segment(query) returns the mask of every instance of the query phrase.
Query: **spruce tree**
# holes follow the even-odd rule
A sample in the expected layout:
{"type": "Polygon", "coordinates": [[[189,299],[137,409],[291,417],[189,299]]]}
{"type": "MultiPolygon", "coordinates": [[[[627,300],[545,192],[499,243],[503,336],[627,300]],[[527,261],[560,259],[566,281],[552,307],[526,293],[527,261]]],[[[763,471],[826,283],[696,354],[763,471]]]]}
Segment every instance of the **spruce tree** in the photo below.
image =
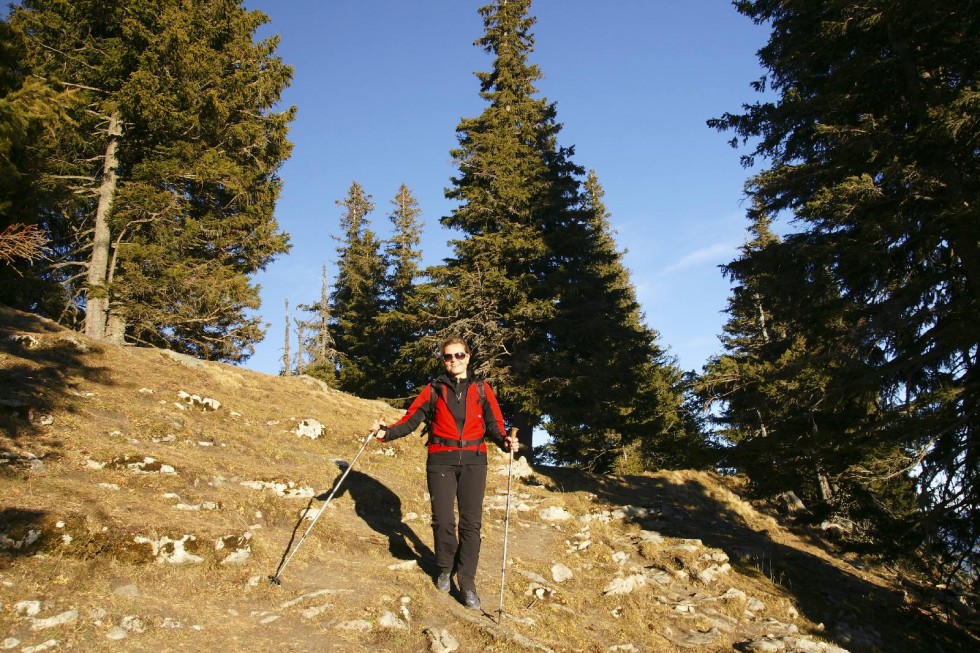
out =
{"type": "Polygon", "coordinates": [[[544,409],[549,418],[545,425],[552,442],[547,451],[555,462],[579,466],[598,472],[637,472],[653,468],[689,466],[695,461],[707,462],[700,429],[685,416],[683,374],[657,343],[658,333],[646,326],[631,280],[615,242],[603,200],[604,193],[595,171],[588,171],[581,203],[582,233],[576,235],[577,256],[558,267],[555,274],[569,281],[556,284],[558,309],[552,324],[550,374],[560,381],[557,391],[549,394],[544,409]]]}
{"type": "Polygon", "coordinates": [[[43,201],[37,210],[47,217],[56,258],[51,270],[63,280],[67,304],[85,306],[85,332],[91,336],[168,347],[204,358],[243,361],[264,334],[259,317],[247,314],[259,306],[259,294],[250,277],[289,247],[286,236],[279,231],[272,214],[281,184],[275,173],[292,148],[285,136],[294,111],[273,112],[292,72],[275,54],[277,39],[253,42],[254,31],[268,19],[259,12],[244,10],[233,0],[173,0],[104,2],[25,0],[11,14],[10,23],[27,35],[26,69],[58,88],[75,90],[82,106],[71,113],[72,123],[58,126],[54,143],[38,143],[34,155],[43,160],[43,201]]]}
{"type": "MultiPolygon", "coordinates": [[[[534,44],[529,0],[499,1],[481,8],[486,33],[476,43],[494,57],[491,71],[477,73],[481,96],[489,104],[478,117],[463,119],[457,127],[458,148],[451,151],[460,171],[445,194],[459,204],[441,223],[466,235],[452,242],[455,255],[433,273],[434,287],[444,293],[435,306],[439,335],[461,335],[474,346],[475,373],[489,375],[528,454],[532,433],[542,422],[560,438],[549,453],[556,459],[607,471],[628,444],[639,452],[639,441],[654,442],[683,420],[677,412],[682,404],[681,376],[655,343],[657,334],[643,325],[629,281],[608,232],[604,212],[582,189],[583,168],[573,162],[574,148],[560,146],[556,105],[536,96],[540,70],[528,60],[534,44]],[[593,369],[599,340],[605,355],[612,355],[621,367],[605,361],[593,369]],[[578,330],[593,321],[595,340],[578,330]],[[618,383],[628,377],[639,381],[632,385],[618,383]]],[[[641,468],[656,458],[637,456],[641,468]]],[[[602,195],[594,178],[590,190],[602,195]]]]}
{"type": "Polygon", "coordinates": [[[385,310],[379,321],[380,329],[390,352],[385,377],[388,386],[386,396],[393,399],[410,400],[427,380],[432,368],[432,336],[418,289],[422,276],[420,265],[422,254],[419,248],[421,240],[421,209],[408,187],[402,184],[396,196],[392,201],[393,209],[389,216],[393,226],[393,234],[386,244],[385,253],[387,269],[385,310]]]}
{"type": "Polygon", "coordinates": [[[384,303],[386,266],[379,239],[369,227],[369,216],[375,206],[360,184],[354,181],[344,199],[337,201],[337,205],[343,207],[340,223],[343,234],[338,249],[338,274],[330,299],[334,337],[337,351],[338,385],[340,389],[363,397],[378,398],[386,396],[385,367],[393,355],[380,335],[380,318],[385,308],[384,303]]]}
{"type": "Polygon", "coordinates": [[[558,147],[555,106],[535,97],[534,82],[542,77],[538,68],[527,60],[533,46],[533,18],[528,16],[529,0],[519,0],[480,7],[486,33],[476,43],[494,57],[492,71],[477,73],[481,95],[489,104],[479,117],[463,119],[457,128],[459,147],[451,152],[460,169],[446,195],[460,204],[441,223],[465,233],[465,238],[453,241],[454,254],[437,273],[437,280],[448,289],[447,323],[441,325],[441,331],[466,337],[475,351],[476,372],[490,376],[504,401],[526,451],[530,451],[531,433],[543,415],[540,397],[550,391],[546,354],[548,325],[555,313],[553,292],[546,284],[553,267],[549,239],[559,236],[563,223],[577,200],[575,175],[582,170],[569,162],[570,151],[558,147]]]}
{"type": "Polygon", "coordinates": [[[875,501],[891,492],[878,484],[886,478],[904,478],[916,484],[919,513],[909,528],[918,535],[924,553],[939,553],[944,573],[977,568],[977,543],[980,537],[980,467],[977,463],[980,404],[977,322],[980,313],[980,226],[975,209],[980,193],[975,135],[978,131],[977,86],[980,51],[976,47],[976,2],[947,5],[913,2],[785,2],[737,1],[737,9],[757,22],[771,24],[770,40],[759,54],[768,74],[756,84],[776,97],[708,123],[754,144],[746,161],[764,157],[770,165],[750,180],[749,190],[760,209],[770,215],[791,214],[800,232],[785,238],[816,278],[824,279],[828,302],[840,304],[809,323],[795,321],[801,340],[798,380],[816,358],[833,354],[842,367],[833,376],[848,380],[853,397],[874,397],[874,422],[867,426],[862,411],[840,411],[834,444],[846,449],[855,432],[886,439],[868,471],[866,487],[875,501]],[[830,335],[844,346],[832,349],[830,335]]]}
{"type": "Polygon", "coordinates": [[[324,264],[321,274],[321,291],[319,301],[309,305],[301,304],[299,308],[312,314],[308,320],[302,321],[304,332],[310,334],[301,340],[302,354],[306,360],[303,365],[304,373],[322,380],[332,386],[336,384],[337,368],[337,352],[332,331],[331,308],[329,301],[329,289],[326,265],[324,264]]]}
{"type": "Polygon", "coordinates": [[[809,506],[811,518],[822,520],[833,516],[856,526],[862,536],[883,535],[908,513],[911,503],[910,486],[899,479],[873,478],[868,470],[881,468],[879,458],[885,454],[890,463],[903,457],[875,426],[879,416],[875,393],[861,381],[872,372],[874,361],[853,337],[850,318],[858,308],[839,293],[832,279],[821,266],[810,265],[809,244],[795,235],[784,242],[769,230],[769,219],[762,213],[754,215],[753,238],[742,249],[742,256],[723,268],[734,284],[723,342],[727,353],[712,359],[698,382],[704,400],[716,407],[714,420],[722,427],[721,434],[730,444],[726,464],[749,474],[755,489],[766,496],[791,490],[809,506]],[[866,501],[874,490],[888,491],[876,502],[866,501]]]}
{"type": "Polygon", "coordinates": [[[70,90],[56,88],[43,79],[29,74],[24,65],[26,44],[23,33],[4,20],[0,20],[0,261],[0,303],[50,315],[62,315],[67,309],[57,281],[41,273],[50,238],[45,217],[37,209],[41,193],[36,144],[50,141],[52,128],[59,123],[70,123],[69,109],[75,105],[76,93],[70,90]]]}
{"type": "Polygon", "coordinates": [[[553,459],[605,471],[631,457],[638,469],[657,464],[653,442],[692,426],[679,412],[683,401],[681,376],[656,343],[657,334],[643,323],[628,276],[609,232],[599,186],[594,175],[583,192],[584,169],[573,162],[574,148],[560,146],[556,105],[536,96],[540,70],[528,61],[534,42],[528,0],[495,2],[480,9],[486,33],[476,43],[494,57],[491,71],[477,73],[481,96],[489,104],[479,117],[463,119],[457,128],[458,147],[452,153],[460,171],[446,195],[460,204],[441,223],[466,235],[452,242],[455,255],[431,275],[445,298],[435,308],[443,318],[438,333],[462,335],[474,345],[475,372],[490,376],[527,453],[533,430],[542,423],[556,439],[548,453],[553,459]]]}

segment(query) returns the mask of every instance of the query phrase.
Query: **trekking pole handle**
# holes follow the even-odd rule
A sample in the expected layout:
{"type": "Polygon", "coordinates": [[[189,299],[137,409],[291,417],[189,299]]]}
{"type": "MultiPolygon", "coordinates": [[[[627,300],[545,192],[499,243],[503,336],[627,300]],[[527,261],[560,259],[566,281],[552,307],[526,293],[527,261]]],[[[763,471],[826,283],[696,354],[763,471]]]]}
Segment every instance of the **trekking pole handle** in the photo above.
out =
{"type": "MultiPolygon", "coordinates": [[[[511,427],[508,433],[508,437],[512,440],[508,447],[508,454],[512,457],[515,450],[513,443],[517,441],[518,435],[518,427],[511,427]]],[[[516,442],[517,446],[516,449],[519,449],[519,442],[516,442]]]]}

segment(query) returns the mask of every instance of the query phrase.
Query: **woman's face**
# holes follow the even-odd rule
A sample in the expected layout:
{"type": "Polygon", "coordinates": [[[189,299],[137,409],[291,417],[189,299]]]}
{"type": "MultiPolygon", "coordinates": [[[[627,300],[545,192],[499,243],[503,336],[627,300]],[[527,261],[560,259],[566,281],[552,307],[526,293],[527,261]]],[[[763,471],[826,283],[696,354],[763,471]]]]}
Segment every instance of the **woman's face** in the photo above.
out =
{"type": "Polygon", "coordinates": [[[469,360],[469,355],[467,354],[463,345],[457,343],[453,343],[446,346],[443,350],[443,361],[445,368],[449,374],[457,378],[464,378],[467,373],[467,368],[469,360]]]}

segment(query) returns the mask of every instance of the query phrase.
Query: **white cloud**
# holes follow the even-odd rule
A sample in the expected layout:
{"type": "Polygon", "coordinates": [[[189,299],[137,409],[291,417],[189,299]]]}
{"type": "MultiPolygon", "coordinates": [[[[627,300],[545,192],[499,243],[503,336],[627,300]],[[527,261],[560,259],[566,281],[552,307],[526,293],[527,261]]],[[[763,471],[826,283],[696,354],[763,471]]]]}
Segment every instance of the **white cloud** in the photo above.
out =
{"type": "Polygon", "coordinates": [[[717,264],[730,261],[734,256],[738,246],[727,242],[720,242],[696,250],[684,256],[678,261],[659,272],[659,275],[667,275],[685,269],[698,266],[707,263],[717,264]]]}

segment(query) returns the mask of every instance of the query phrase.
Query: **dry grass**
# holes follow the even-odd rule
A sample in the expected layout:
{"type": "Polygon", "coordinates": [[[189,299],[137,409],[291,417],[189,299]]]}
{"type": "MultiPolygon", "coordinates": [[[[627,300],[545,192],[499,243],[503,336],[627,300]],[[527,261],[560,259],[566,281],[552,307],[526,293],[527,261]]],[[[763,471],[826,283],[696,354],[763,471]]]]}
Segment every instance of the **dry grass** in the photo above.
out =
{"type": "Polygon", "coordinates": [[[730,479],[694,471],[605,478],[556,468],[537,468],[532,479],[514,482],[503,623],[496,624],[504,526],[502,456],[492,454],[479,584],[486,614],[464,610],[455,597],[438,594],[432,587],[430,516],[424,478],[424,447],[413,436],[389,445],[370,444],[275,586],[267,581],[310,523],[300,519],[304,510],[317,511],[342,470],[336,463],[353,459],[373,419],[398,416],[392,407],[329,390],[311,379],[273,377],[225,365],[187,361],[153,350],[98,345],[41,319],[0,308],[0,602],[0,638],[18,639],[17,650],[56,639],[59,650],[108,651],[428,651],[429,632],[447,629],[465,651],[607,651],[611,645],[631,644],[639,651],[677,651],[676,634],[732,626],[711,644],[682,650],[723,651],[750,640],[765,618],[788,620],[813,640],[835,640],[835,625],[845,621],[874,629],[881,637],[880,651],[914,650],[928,641],[933,650],[966,650],[977,642],[951,622],[925,616],[935,606],[913,605],[889,579],[856,568],[801,539],[739,498],[730,479]],[[636,569],[667,574],[677,581],[659,588],[651,584],[625,595],[603,595],[607,583],[636,569]],[[151,545],[136,540],[180,540],[199,563],[178,565],[156,562],[151,545]],[[77,620],[36,631],[19,602],[39,601],[38,619],[78,610],[77,620]],[[714,583],[695,577],[711,554],[726,554],[733,569],[714,583]],[[233,542],[247,540],[251,556],[238,564],[223,564],[217,541],[233,542]],[[293,434],[302,419],[317,419],[325,428],[315,441],[293,434]],[[221,402],[216,412],[183,405],[181,391],[221,402]],[[551,523],[540,518],[542,509],[563,508],[576,518],[551,523]],[[600,517],[624,505],[644,508],[627,519],[600,517]],[[568,565],[574,577],[559,583],[551,577],[554,563],[568,565]],[[254,483],[279,483],[300,496],[287,498],[254,483]],[[766,606],[749,620],[745,609],[753,597],[766,606]],[[404,628],[382,627],[388,612],[404,621],[404,628]],[[663,542],[643,541],[644,531],[662,534],[663,542]],[[681,608],[686,601],[706,601],[687,614],[681,608]],[[704,546],[675,548],[696,537],[704,546]],[[125,639],[108,639],[123,626],[125,639]]]}

